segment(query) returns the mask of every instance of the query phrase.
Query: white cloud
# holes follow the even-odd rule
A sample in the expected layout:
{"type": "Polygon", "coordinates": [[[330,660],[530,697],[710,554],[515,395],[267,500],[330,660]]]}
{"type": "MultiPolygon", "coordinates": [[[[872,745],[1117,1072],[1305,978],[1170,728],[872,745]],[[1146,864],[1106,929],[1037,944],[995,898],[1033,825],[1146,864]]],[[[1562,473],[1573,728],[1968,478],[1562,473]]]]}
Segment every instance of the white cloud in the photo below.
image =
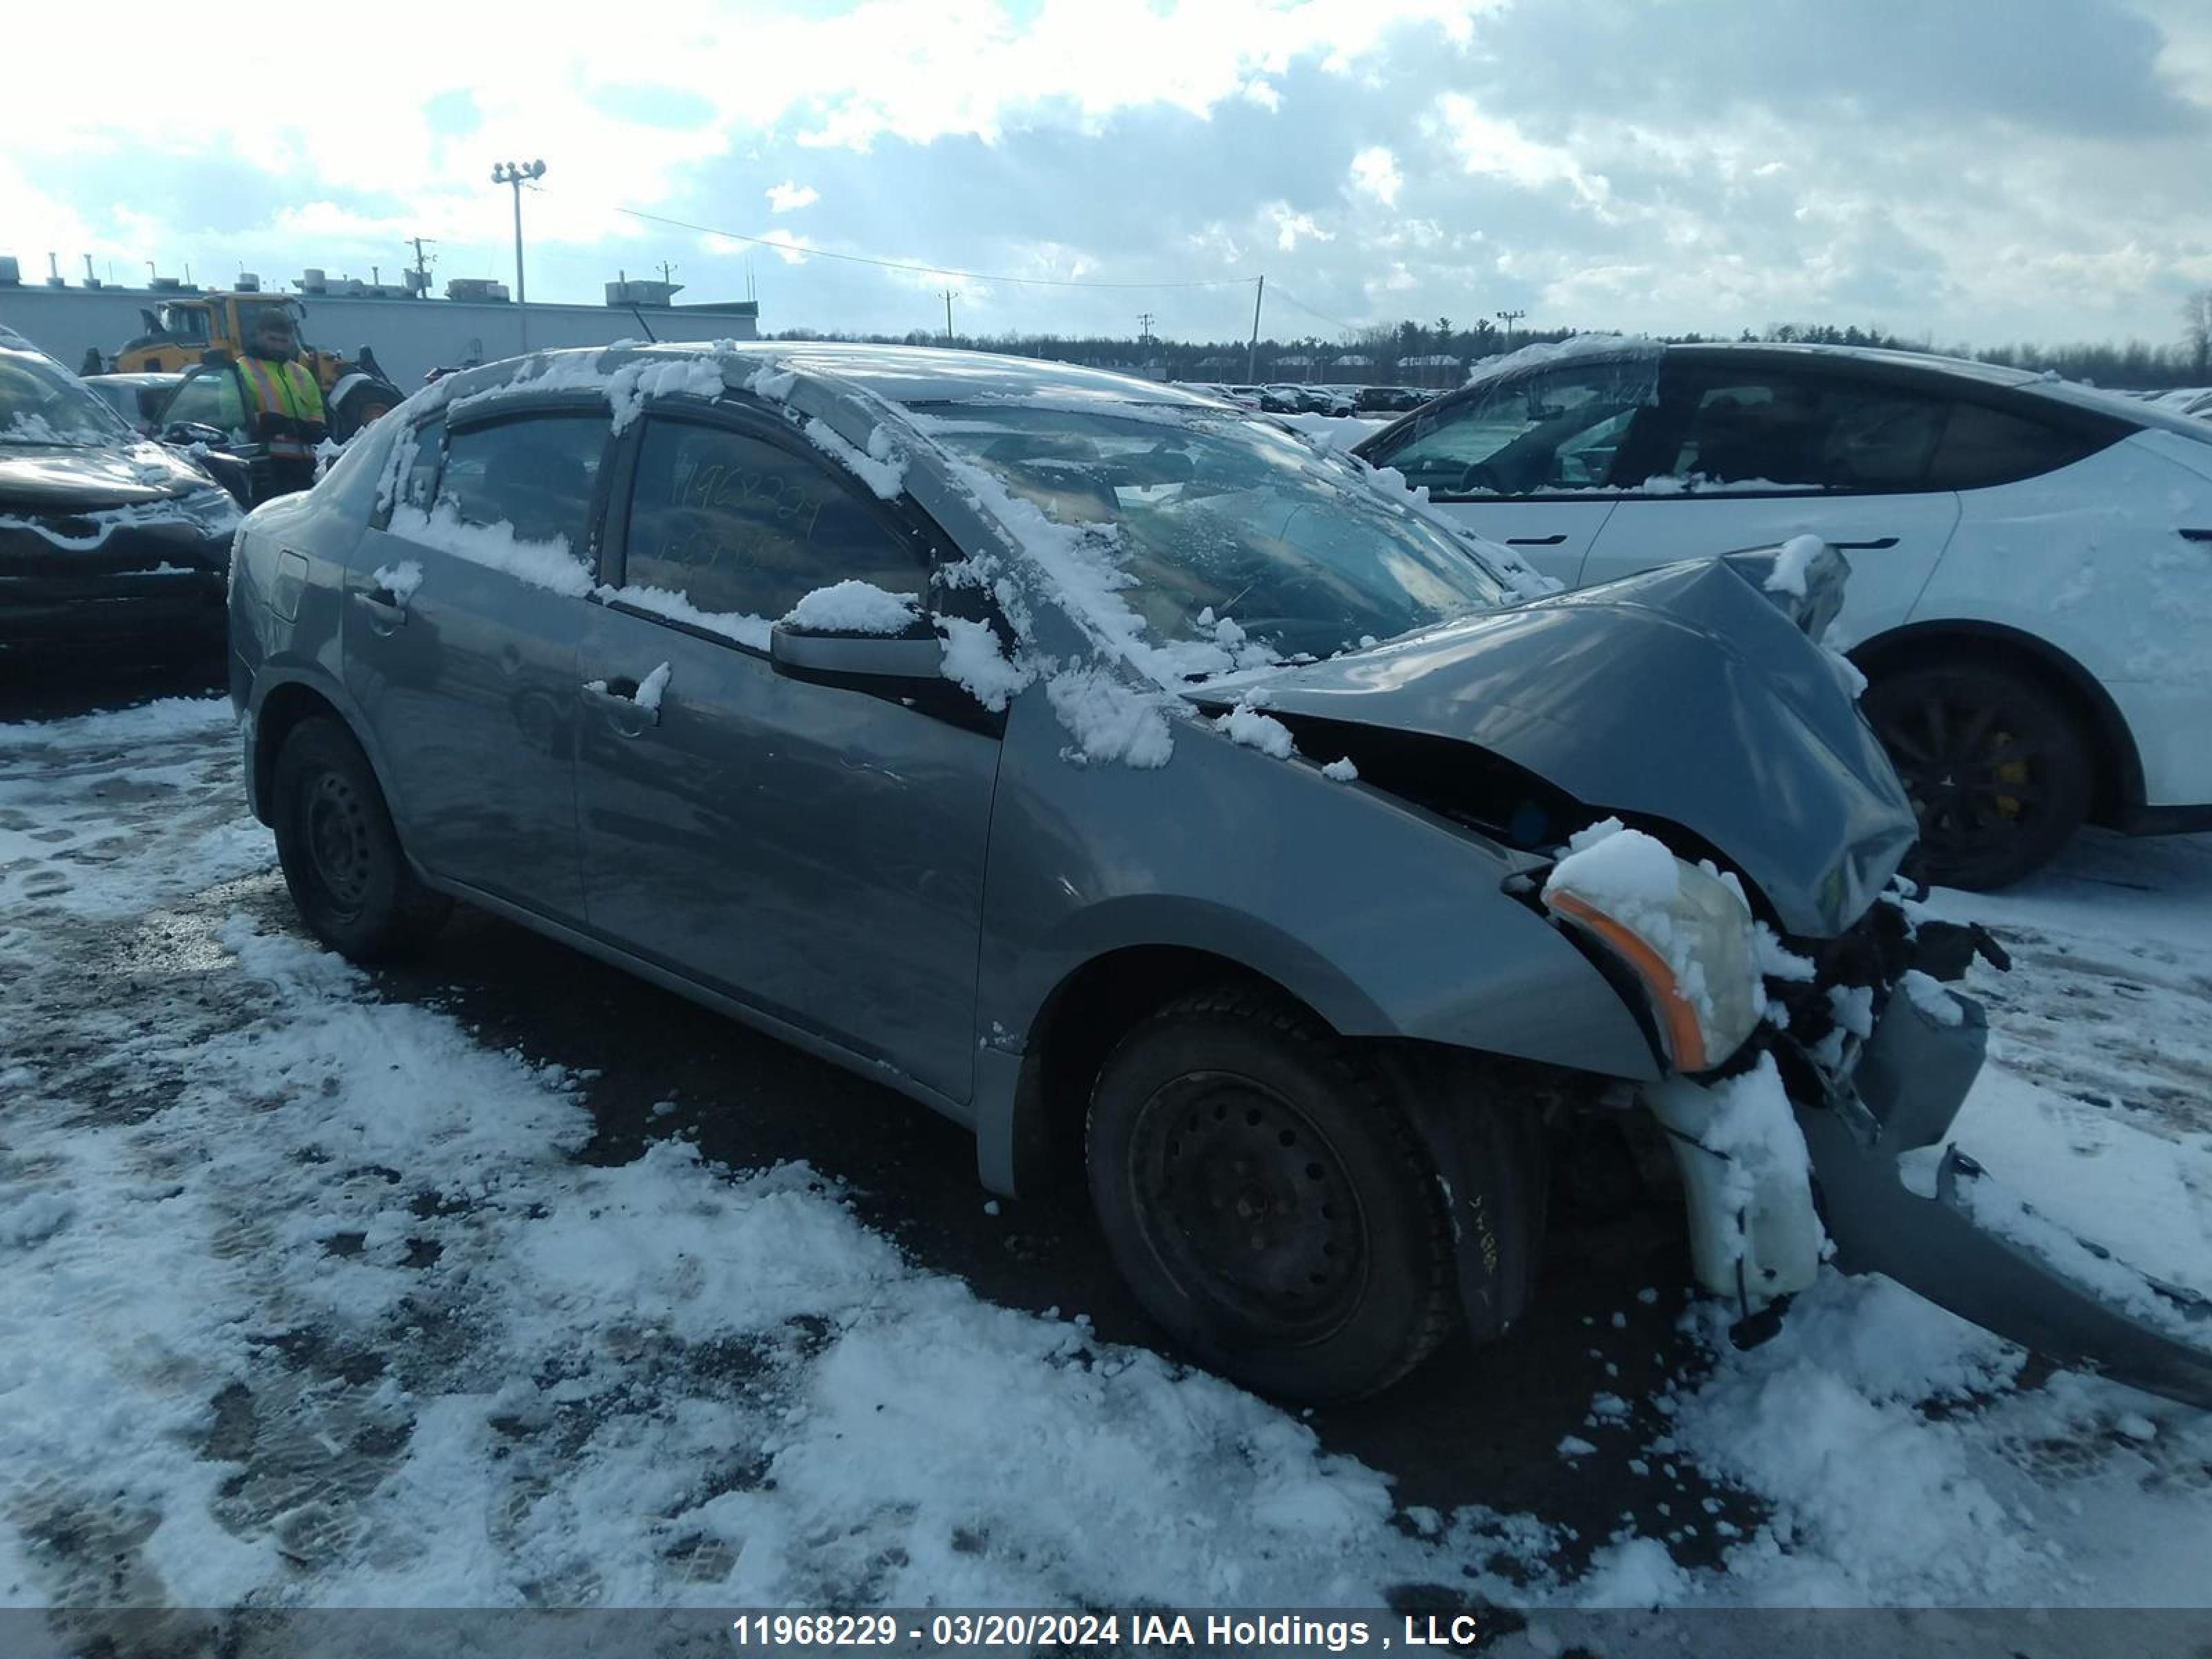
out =
{"type": "Polygon", "coordinates": [[[1286,204],[1276,203],[1265,209],[1266,215],[1275,227],[1275,245],[1278,250],[1285,252],[1295,251],[1302,239],[1326,242],[1334,240],[1334,233],[1324,229],[1311,214],[1291,210],[1286,204]]]}
{"type": "Polygon", "coordinates": [[[1358,151],[1352,159],[1351,171],[1355,188],[1387,207],[1395,206],[1403,181],[1395,155],[1386,147],[1374,146],[1358,151]]]}
{"type": "Polygon", "coordinates": [[[787,179],[784,183],[769,187],[765,193],[773,212],[782,213],[803,209],[819,200],[819,192],[811,186],[799,185],[787,179]]]}

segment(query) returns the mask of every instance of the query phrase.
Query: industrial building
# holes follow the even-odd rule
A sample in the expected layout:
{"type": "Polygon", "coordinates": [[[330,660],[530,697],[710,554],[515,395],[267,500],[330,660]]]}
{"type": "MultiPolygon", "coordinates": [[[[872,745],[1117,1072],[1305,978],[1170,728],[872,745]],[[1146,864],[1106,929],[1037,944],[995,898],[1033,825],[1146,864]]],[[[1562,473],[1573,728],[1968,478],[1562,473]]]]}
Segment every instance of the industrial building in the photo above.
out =
{"type": "MultiPolygon", "coordinates": [[[[609,344],[619,339],[698,340],[757,338],[758,306],[754,301],[700,304],[676,304],[681,283],[621,279],[607,283],[602,305],[514,303],[502,283],[453,279],[439,298],[412,270],[398,285],[366,283],[310,268],[283,288],[270,290],[301,303],[307,341],[351,355],[364,345],[404,390],[434,367],[495,360],[532,349],[609,344]]],[[[0,321],[74,369],[90,347],[110,357],[127,342],[149,332],[149,322],[162,303],[222,289],[156,277],[144,288],[118,287],[91,276],[66,281],[52,255],[47,276],[26,282],[16,258],[0,255],[0,321]]],[[[242,275],[232,289],[261,289],[258,276],[242,275]]]]}

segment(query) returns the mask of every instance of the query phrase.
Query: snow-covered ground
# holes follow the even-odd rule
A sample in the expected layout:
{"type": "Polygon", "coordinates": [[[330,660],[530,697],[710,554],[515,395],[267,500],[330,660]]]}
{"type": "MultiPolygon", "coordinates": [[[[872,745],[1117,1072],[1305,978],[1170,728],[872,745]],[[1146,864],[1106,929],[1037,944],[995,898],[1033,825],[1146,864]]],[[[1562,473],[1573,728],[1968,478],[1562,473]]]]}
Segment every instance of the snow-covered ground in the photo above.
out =
{"type": "MultiPolygon", "coordinates": [[[[1407,1584],[1526,1605],[2201,1605],[2212,1592],[2212,1420],[2113,1385],[2042,1369],[1887,1282],[1825,1279],[1768,1345],[1741,1353],[1718,1340],[1652,1401],[1596,1395],[1560,1459],[1612,1455],[1655,1486],[1697,1474],[1745,1494],[1747,1526],[1698,1504],[1600,1541],[1485,1506],[1479,1484],[1451,1510],[1401,1508],[1384,1475],[1327,1449],[1303,1419],[1068,1320],[993,1306],[868,1228],[836,1183],[801,1164],[726,1170],[673,1136],[619,1167],[583,1162],[593,1079],[483,1044],[451,1015],[398,998],[305,940],[290,919],[266,833],[243,816],[234,730],[220,701],[178,701],[0,732],[0,1603],[344,1604],[1378,1604],[1407,1584]]],[[[1999,899],[1939,895],[1942,908],[1991,921],[2021,958],[2014,975],[1975,975],[1992,1012],[1995,1060],[1960,1121],[1961,1143],[2049,1211],[2199,1288],[2212,1285],[2212,842],[2088,840],[2054,875],[1999,899]]]]}

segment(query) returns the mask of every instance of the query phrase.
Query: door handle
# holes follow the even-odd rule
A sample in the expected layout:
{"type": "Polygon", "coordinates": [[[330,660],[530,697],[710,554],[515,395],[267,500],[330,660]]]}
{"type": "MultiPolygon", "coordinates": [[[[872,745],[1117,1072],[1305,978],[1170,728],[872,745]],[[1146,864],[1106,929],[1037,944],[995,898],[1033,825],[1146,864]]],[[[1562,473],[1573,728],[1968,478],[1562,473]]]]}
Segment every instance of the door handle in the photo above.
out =
{"type": "Polygon", "coordinates": [[[1565,533],[1555,533],[1549,536],[1539,538],[1507,538],[1505,545],[1512,546],[1551,546],[1563,544],[1566,539],[1565,533]]]}
{"type": "Polygon", "coordinates": [[[392,599],[378,598],[370,592],[356,590],[350,595],[355,604],[370,617],[373,629],[380,635],[388,635],[392,629],[404,625],[407,619],[407,611],[404,606],[392,599]]]}
{"type": "Polygon", "coordinates": [[[637,702],[638,682],[631,678],[586,681],[580,689],[584,700],[603,712],[614,729],[625,737],[636,737],[659,722],[659,705],[650,707],[637,702]]]}
{"type": "Polygon", "coordinates": [[[1836,550],[1875,550],[1893,548],[1898,544],[1899,539],[1895,534],[1873,539],[1856,541],[1830,541],[1826,544],[1836,550]]]}

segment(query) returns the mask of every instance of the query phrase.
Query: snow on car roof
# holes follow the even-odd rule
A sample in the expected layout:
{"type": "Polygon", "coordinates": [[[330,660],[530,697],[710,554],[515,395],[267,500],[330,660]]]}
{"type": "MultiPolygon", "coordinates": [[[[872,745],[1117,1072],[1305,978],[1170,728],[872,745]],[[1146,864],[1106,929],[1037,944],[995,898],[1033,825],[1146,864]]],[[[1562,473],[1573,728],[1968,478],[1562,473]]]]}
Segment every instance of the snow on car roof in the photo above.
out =
{"type": "Polygon", "coordinates": [[[824,342],[719,342],[625,343],[546,352],[527,359],[508,359],[460,372],[439,382],[452,399],[532,385],[548,390],[611,374],[633,362],[708,358],[725,365],[733,383],[758,370],[798,373],[810,379],[836,381],[895,404],[983,401],[1037,402],[1060,404],[1146,403],[1190,408],[1218,408],[1219,399],[1174,385],[1051,361],[923,347],[824,342]],[[517,374],[525,362],[543,365],[534,374],[517,374]]]}

